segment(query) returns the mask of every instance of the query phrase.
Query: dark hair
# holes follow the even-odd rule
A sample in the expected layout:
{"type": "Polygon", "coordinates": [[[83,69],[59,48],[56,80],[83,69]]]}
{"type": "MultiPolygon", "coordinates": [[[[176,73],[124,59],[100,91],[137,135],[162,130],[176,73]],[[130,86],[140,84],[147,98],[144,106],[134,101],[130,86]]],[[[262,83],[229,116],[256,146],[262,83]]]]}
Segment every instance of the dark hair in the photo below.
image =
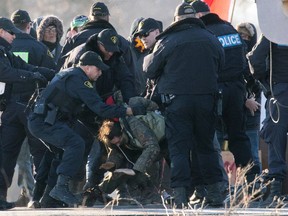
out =
{"type": "Polygon", "coordinates": [[[121,126],[119,122],[109,121],[111,120],[107,120],[105,121],[104,121],[101,127],[100,127],[98,136],[99,140],[103,142],[103,143],[107,145],[114,137],[118,137],[122,135],[122,130],[121,126]]]}

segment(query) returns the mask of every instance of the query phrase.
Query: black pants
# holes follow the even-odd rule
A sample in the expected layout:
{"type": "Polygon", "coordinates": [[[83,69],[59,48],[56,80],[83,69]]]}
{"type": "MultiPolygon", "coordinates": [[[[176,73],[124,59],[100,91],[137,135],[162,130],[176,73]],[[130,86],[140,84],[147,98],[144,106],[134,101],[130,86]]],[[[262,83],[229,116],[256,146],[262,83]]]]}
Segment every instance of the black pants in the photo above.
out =
{"type": "Polygon", "coordinates": [[[223,181],[223,176],[222,172],[223,168],[219,163],[219,154],[213,143],[213,139],[215,131],[215,95],[177,95],[166,109],[165,113],[166,121],[166,137],[168,141],[168,145],[171,162],[171,188],[182,187],[191,188],[191,167],[190,152],[193,151],[198,151],[197,152],[200,174],[203,175],[205,181],[204,184],[212,184],[218,182],[223,181]]]}
{"type": "MultiPolygon", "coordinates": [[[[7,105],[6,110],[2,113],[1,120],[2,121],[1,128],[1,133],[2,155],[2,165],[7,175],[9,183],[11,184],[18,156],[21,149],[22,144],[26,136],[28,137],[28,142],[33,159],[34,164],[37,172],[41,160],[46,150],[46,148],[43,143],[33,136],[31,134],[28,129],[27,124],[27,118],[24,112],[25,108],[25,104],[15,103],[17,102],[12,102],[7,105]]],[[[5,193],[7,190],[7,186],[4,180],[2,175],[0,175],[0,190],[5,193]]]]}

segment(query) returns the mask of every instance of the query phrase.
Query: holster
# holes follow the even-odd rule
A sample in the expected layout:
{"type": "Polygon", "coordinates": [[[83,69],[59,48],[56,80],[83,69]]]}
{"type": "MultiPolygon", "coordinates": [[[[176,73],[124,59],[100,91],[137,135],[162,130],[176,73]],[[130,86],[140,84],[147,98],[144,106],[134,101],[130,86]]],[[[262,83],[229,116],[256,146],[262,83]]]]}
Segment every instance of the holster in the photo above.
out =
{"type": "Polygon", "coordinates": [[[46,116],[44,120],[44,122],[50,124],[50,125],[54,125],[55,121],[56,121],[57,115],[59,108],[54,105],[55,104],[50,103],[48,104],[47,105],[48,108],[46,116]]]}

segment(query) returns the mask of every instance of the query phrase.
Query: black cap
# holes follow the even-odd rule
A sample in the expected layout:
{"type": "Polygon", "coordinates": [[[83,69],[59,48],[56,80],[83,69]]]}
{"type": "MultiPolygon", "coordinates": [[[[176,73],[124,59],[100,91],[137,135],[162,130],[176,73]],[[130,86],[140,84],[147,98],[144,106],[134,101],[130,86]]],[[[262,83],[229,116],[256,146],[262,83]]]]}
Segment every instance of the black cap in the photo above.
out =
{"type": "Polygon", "coordinates": [[[206,4],[207,3],[200,0],[197,0],[193,2],[192,1],[191,5],[194,9],[196,12],[196,13],[201,12],[210,12],[210,10],[209,6],[206,4]]]}
{"type": "Polygon", "coordinates": [[[98,34],[97,38],[98,42],[100,42],[108,52],[120,52],[119,47],[119,40],[118,35],[114,30],[110,29],[104,29],[98,34]]]}
{"type": "Polygon", "coordinates": [[[23,10],[19,10],[21,9],[14,11],[11,16],[11,19],[14,24],[19,24],[32,22],[29,15],[27,11],[23,10]]]}
{"type": "Polygon", "coordinates": [[[138,24],[138,28],[136,32],[135,31],[135,36],[140,35],[144,35],[156,29],[161,29],[161,24],[156,20],[152,18],[148,18],[143,20],[138,24]]]}
{"type": "Polygon", "coordinates": [[[103,16],[110,15],[108,8],[103,2],[97,2],[93,4],[90,9],[90,15],[95,16],[103,16]]]}
{"type": "Polygon", "coordinates": [[[9,31],[15,34],[18,33],[22,32],[17,28],[14,25],[10,19],[4,17],[0,17],[0,28],[4,29],[5,31],[9,31]]]}
{"type": "Polygon", "coordinates": [[[174,12],[174,17],[179,16],[187,15],[190,14],[194,14],[196,13],[192,6],[189,4],[185,2],[182,3],[176,7],[175,14],[174,12]]]}
{"type": "Polygon", "coordinates": [[[82,66],[89,65],[93,65],[97,67],[98,68],[103,71],[109,69],[109,68],[110,67],[103,63],[102,59],[96,52],[90,51],[86,51],[88,52],[83,53],[80,58],[79,61],[80,65],[84,65],[82,66]]]}

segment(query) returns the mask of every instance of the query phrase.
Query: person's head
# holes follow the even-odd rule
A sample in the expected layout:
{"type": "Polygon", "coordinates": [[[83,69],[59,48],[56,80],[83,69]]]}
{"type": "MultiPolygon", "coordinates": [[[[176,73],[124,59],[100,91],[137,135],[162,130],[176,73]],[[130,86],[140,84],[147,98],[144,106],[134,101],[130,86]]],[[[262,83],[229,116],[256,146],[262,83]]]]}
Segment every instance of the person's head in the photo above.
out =
{"type": "Polygon", "coordinates": [[[102,71],[109,69],[109,68],[110,67],[103,63],[103,62],[100,56],[96,53],[92,51],[88,51],[84,53],[83,53],[80,58],[79,61],[78,66],[83,70],[90,80],[95,81],[102,75],[102,71]]]}
{"type": "Polygon", "coordinates": [[[91,6],[90,10],[90,14],[89,16],[90,20],[105,20],[109,22],[109,15],[110,15],[108,7],[102,2],[96,2],[91,6]]]}
{"type": "Polygon", "coordinates": [[[120,52],[119,45],[119,40],[118,35],[116,31],[111,29],[103,29],[97,36],[97,44],[100,50],[104,57],[104,60],[108,60],[112,57],[115,52],[120,52]]]}
{"type": "Polygon", "coordinates": [[[63,35],[63,25],[61,20],[57,17],[53,15],[49,15],[49,16],[44,17],[41,21],[37,29],[37,37],[39,41],[42,41],[52,43],[58,43],[61,39],[63,35]]]}
{"type": "Polygon", "coordinates": [[[98,139],[106,145],[120,145],[121,141],[123,137],[123,131],[119,122],[109,121],[111,120],[108,120],[104,121],[99,130],[98,139]]]}
{"type": "Polygon", "coordinates": [[[71,22],[70,26],[71,30],[75,30],[73,31],[77,32],[81,31],[82,27],[89,21],[88,17],[84,15],[78,15],[76,16],[75,16],[71,22]]]}
{"type": "Polygon", "coordinates": [[[252,23],[244,22],[239,24],[236,27],[236,29],[241,37],[243,39],[247,46],[247,50],[248,52],[252,50],[253,46],[256,44],[257,40],[257,33],[256,28],[252,23]]]}
{"type": "Polygon", "coordinates": [[[15,27],[11,20],[8,20],[10,19],[4,17],[0,17],[0,37],[7,41],[8,43],[12,44],[13,40],[15,39],[15,35],[16,33],[20,33],[21,31],[15,27]]]}
{"type": "Polygon", "coordinates": [[[174,22],[176,22],[184,19],[191,18],[195,18],[195,11],[190,4],[186,3],[187,2],[183,2],[177,6],[174,13],[174,22]]]}
{"type": "Polygon", "coordinates": [[[154,45],[156,42],[156,37],[161,33],[162,29],[162,23],[152,18],[146,18],[148,19],[143,19],[140,23],[139,21],[138,27],[134,35],[136,38],[137,36],[140,38],[146,49],[151,49],[154,45]]]}
{"type": "Polygon", "coordinates": [[[210,13],[210,9],[206,2],[200,0],[196,0],[192,2],[190,3],[192,4],[190,4],[196,12],[196,17],[199,18],[205,15],[210,13]]]}
{"type": "Polygon", "coordinates": [[[20,10],[18,10],[14,11],[11,16],[11,19],[14,25],[19,29],[24,32],[28,34],[30,34],[30,31],[32,26],[32,22],[30,17],[27,11],[18,9],[20,10]]]}

